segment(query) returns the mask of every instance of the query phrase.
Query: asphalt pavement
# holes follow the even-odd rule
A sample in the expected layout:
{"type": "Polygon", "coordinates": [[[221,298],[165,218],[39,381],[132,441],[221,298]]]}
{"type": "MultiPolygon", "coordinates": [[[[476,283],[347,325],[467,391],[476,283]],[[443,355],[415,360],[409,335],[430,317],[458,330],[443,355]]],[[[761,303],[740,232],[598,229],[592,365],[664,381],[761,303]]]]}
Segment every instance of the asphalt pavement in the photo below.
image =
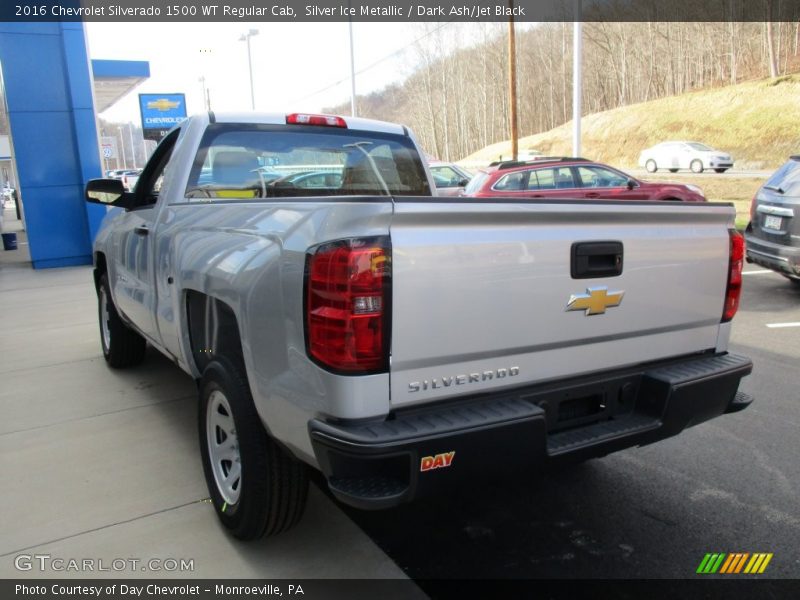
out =
{"type": "Polygon", "coordinates": [[[673,174],[667,168],[659,168],[656,173],[650,173],[642,168],[634,168],[627,171],[639,179],[646,179],[647,177],[672,175],[684,177],[685,176],[700,179],[711,177],[752,178],[763,178],[765,179],[774,173],[775,169],[764,170],[754,169],[745,169],[733,168],[728,170],[723,174],[718,174],[711,169],[707,169],[702,173],[695,173],[687,169],[682,169],[673,174]]]}
{"type": "Polygon", "coordinates": [[[754,370],[739,388],[755,396],[755,402],[744,411],[712,420],[651,446],[630,449],[563,470],[485,488],[480,482],[456,496],[442,497],[380,513],[346,512],[413,579],[451,578],[692,578],[707,552],[761,552],[774,554],[762,578],[800,578],[800,343],[800,290],[778,274],[747,266],[740,311],[734,321],[731,351],[752,357],[754,370]]]}

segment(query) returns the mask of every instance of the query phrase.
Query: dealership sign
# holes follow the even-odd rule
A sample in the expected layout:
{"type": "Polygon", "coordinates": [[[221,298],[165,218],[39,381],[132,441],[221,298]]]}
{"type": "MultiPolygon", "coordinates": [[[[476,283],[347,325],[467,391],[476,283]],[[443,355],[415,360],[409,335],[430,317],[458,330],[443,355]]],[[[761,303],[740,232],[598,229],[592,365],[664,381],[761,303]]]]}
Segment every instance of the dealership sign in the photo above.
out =
{"type": "Polygon", "coordinates": [[[139,94],[139,100],[142,122],[143,138],[159,142],[168,131],[187,117],[185,101],[185,95],[181,93],[174,93],[170,94],[139,94]]]}
{"type": "Polygon", "coordinates": [[[117,159],[118,157],[116,138],[109,136],[101,136],[101,147],[102,155],[104,159],[117,159]]]}

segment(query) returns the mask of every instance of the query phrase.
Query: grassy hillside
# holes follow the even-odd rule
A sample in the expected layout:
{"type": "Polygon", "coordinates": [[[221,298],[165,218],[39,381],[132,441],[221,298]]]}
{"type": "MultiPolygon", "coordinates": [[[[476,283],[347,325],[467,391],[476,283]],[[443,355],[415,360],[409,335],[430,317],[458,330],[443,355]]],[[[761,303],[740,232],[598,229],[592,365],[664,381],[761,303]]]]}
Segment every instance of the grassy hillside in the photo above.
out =
{"type": "MultiPolygon", "coordinates": [[[[582,120],[582,155],[621,167],[635,167],[640,150],[662,141],[687,139],[700,141],[731,153],[739,168],[772,169],[783,163],[788,155],[800,153],[800,75],[794,74],[771,80],[759,80],[721,88],[699,91],[619,108],[586,116],[582,120]]],[[[552,130],[520,139],[519,144],[520,152],[531,147],[547,155],[571,155],[572,122],[552,130]]],[[[510,155],[510,142],[501,142],[485,148],[459,161],[467,165],[485,164],[503,154],[510,155]]]]}

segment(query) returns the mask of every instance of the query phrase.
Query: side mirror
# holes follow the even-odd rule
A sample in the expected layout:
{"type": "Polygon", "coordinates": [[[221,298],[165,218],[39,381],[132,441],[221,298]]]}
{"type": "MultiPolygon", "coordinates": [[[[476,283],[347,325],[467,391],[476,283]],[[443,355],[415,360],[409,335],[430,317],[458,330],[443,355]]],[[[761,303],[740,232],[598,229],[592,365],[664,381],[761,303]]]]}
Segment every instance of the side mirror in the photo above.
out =
{"type": "Polygon", "coordinates": [[[466,187],[468,184],[470,180],[469,178],[463,178],[459,180],[457,184],[458,187],[466,187]]]}
{"type": "Polygon", "coordinates": [[[632,179],[628,179],[627,184],[627,188],[629,191],[634,189],[638,184],[632,179]]]}
{"type": "Polygon", "coordinates": [[[126,208],[132,207],[132,203],[133,195],[126,192],[121,180],[117,179],[92,179],[87,182],[85,193],[85,198],[87,202],[126,208]]]}

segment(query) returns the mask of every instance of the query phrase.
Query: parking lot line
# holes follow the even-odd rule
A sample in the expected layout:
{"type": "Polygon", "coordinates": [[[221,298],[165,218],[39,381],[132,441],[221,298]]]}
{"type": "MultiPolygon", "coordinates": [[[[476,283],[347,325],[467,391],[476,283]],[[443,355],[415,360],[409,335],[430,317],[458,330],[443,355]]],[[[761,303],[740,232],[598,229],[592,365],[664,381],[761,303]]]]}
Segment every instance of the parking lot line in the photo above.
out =
{"type": "Polygon", "coordinates": [[[744,271],[743,271],[742,275],[754,275],[772,273],[773,271],[766,269],[762,270],[744,271]]]}
{"type": "Polygon", "coordinates": [[[781,328],[796,327],[800,327],[800,322],[788,322],[786,323],[777,323],[767,324],[766,326],[769,328],[781,328]]]}

